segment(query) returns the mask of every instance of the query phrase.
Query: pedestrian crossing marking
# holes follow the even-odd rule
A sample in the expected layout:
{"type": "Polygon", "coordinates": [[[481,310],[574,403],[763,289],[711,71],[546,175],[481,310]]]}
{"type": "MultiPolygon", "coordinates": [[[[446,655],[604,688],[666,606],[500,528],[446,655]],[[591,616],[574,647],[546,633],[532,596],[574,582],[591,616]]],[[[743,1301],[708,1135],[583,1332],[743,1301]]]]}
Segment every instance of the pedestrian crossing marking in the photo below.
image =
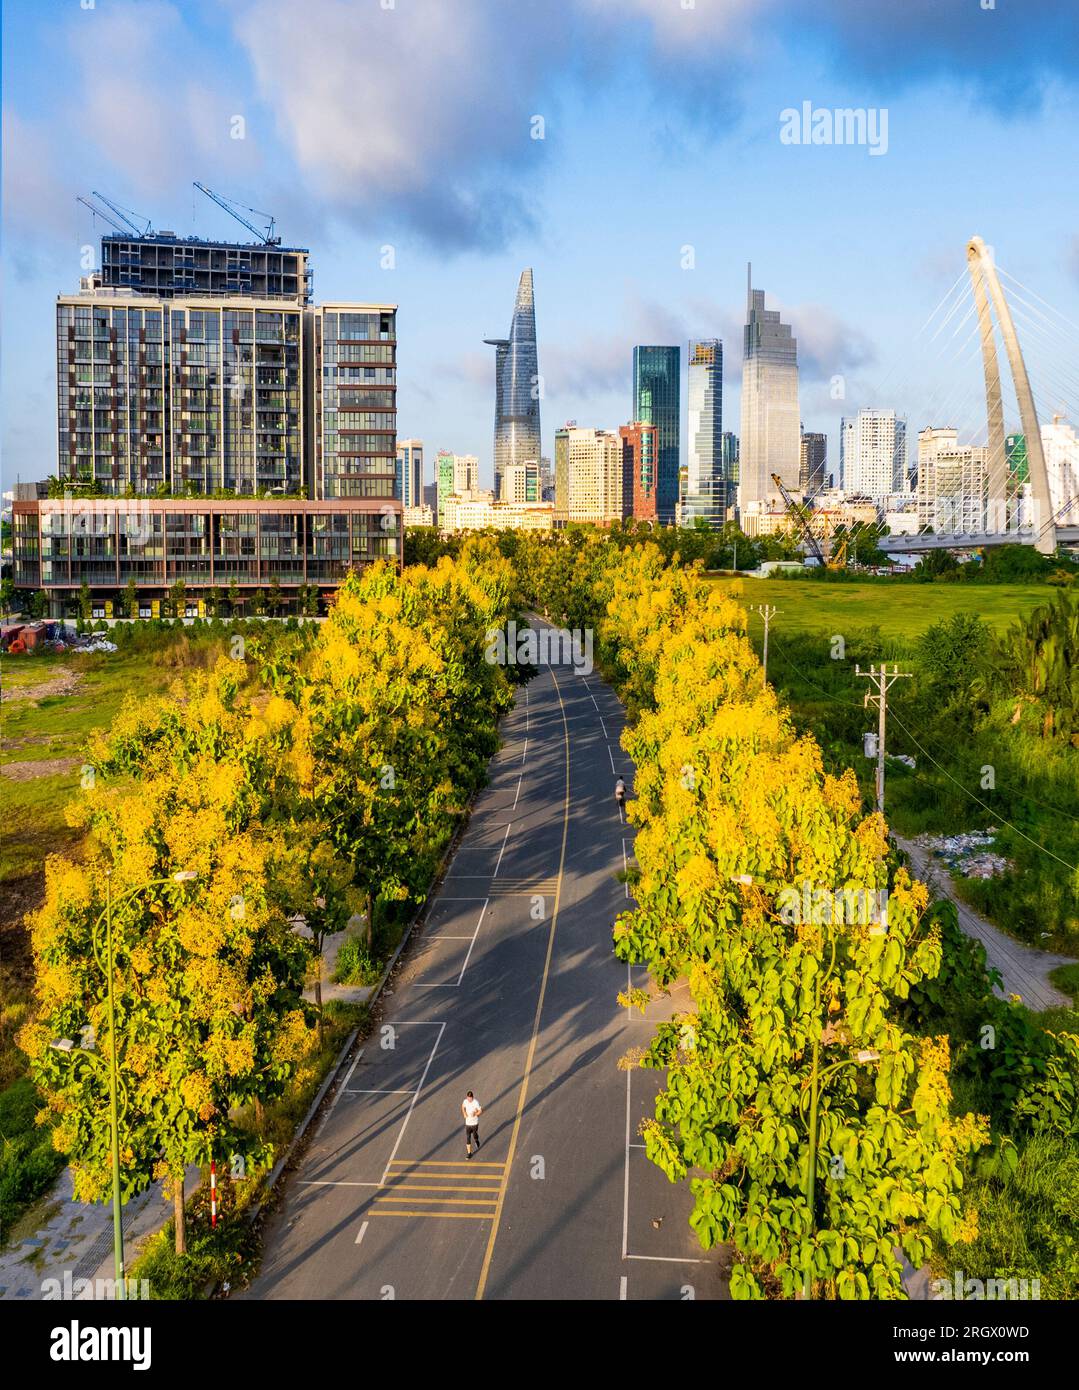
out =
{"type": "Polygon", "coordinates": [[[444,1219],[467,1219],[492,1220],[495,1213],[432,1211],[386,1209],[382,1210],[377,1208],[372,1208],[372,1214],[383,1216],[416,1217],[428,1217],[444,1219]]]}

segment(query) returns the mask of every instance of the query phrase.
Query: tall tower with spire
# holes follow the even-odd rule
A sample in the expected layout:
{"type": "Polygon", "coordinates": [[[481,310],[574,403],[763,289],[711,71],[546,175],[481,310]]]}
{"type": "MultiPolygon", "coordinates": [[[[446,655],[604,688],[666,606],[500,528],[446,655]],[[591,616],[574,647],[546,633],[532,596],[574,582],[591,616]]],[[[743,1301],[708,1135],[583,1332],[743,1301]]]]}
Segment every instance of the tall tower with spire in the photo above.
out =
{"type": "Polygon", "coordinates": [[[538,467],[541,457],[540,405],[541,384],[538,372],[533,275],[529,267],[522,272],[519,280],[509,337],[483,340],[496,348],[495,380],[494,479],[496,497],[501,496],[503,478],[508,464],[534,462],[538,467]]]}

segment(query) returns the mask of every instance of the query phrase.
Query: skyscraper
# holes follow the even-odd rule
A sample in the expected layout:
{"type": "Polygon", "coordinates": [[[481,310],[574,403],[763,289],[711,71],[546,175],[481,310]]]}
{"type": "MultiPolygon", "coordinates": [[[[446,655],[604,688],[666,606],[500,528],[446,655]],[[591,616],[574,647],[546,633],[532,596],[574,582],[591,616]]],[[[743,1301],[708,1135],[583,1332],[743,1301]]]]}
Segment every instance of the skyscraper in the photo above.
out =
{"type": "Polygon", "coordinates": [[[494,459],[495,497],[500,495],[503,474],[507,464],[532,461],[538,463],[541,457],[540,399],[532,269],[525,269],[520,275],[509,338],[483,340],[496,348],[494,459]]]}
{"type": "Polygon", "coordinates": [[[820,433],[803,431],[801,437],[801,456],[799,478],[799,490],[808,498],[824,490],[827,486],[826,464],[827,460],[827,435],[820,433]]]}
{"type": "Polygon", "coordinates": [[[876,499],[904,491],[907,480],[906,459],[906,421],[897,417],[894,410],[863,409],[854,417],[844,417],[841,422],[841,485],[845,492],[864,495],[876,499]]]}
{"type": "Polygon", "coordinates": [[[712,529],[721,529],[727,516],[728,494],[724,469],[722,415],[723,354],[721,341],[716,338],[689,342],[688,350],[688,419],[687,442],[688,455],[685,493],[682,500],[682,524],[692,526],[698,517],[705,520],[712,529]]]}
{"type": "Polygon", "coordinates": [[[765,292],[752,288],[751,267],[748,267],[747,320],[745,327],[741,411],[739,504],[743,511],[749,502],[762,502],[779,495],[771,475],[777,473],[787,487],[798,487],[801,451],[798,397],[797,345],[789,325],[782,323],[778,311],[765,309],[765,292]]]}
{"type": "Polygon", "coordinates": [[[405,507],[417,507],[423,505],[423,441],[416,439],[398,440],[396,451],[397,475],[395,485],[395,496],[399,498],[405,507]]]}
{"type": "Polygon", "coordinates": [[[658,452],[656,478],[657,521],[666,525],[673,524],[679,489],[680,421],[680,349],[676,346],[635,346],[633,352],[633,420],[656,425],[658,432],[658,452]]]}

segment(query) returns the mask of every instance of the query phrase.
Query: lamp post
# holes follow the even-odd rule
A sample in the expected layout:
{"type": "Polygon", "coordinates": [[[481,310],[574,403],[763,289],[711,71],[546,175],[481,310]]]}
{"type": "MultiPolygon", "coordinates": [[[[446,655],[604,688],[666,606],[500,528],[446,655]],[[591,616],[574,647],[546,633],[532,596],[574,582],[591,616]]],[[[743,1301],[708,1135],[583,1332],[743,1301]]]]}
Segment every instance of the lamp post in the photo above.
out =
{"type": "MultiPolygon", "coordinates": [[[[105,975],[108,1019],[110,1041],[108,1062],[109,1080],[114,1257],[115,1279],[120,1300],[126,1297],[124,1269],[120,1167],[118,1077],[113,979],[114,965],[112,918],[111,869],[105,872],[106,886],[106,906],[92,929],[92,942],[95,959],[105,975]],[[105,959],[103,963],[98,944],[98,934],[103,920],[105,924],[105,959]]],[[[184,883],[196,880],[199,874],[192,870],[183,870],[168,876],[151,880],[128,891],[118,901],[123,903],[152,887],[172,882],[184,883]]],[[[82,1042],[77,1045],[70,1039],[62,1038],[50,1044],[57,1052],[70,1053],[77,1049],[85,1055],[94,1056],[96,1051],[91,1028],[87,1026],[81,1032],[82,1042]]]]}

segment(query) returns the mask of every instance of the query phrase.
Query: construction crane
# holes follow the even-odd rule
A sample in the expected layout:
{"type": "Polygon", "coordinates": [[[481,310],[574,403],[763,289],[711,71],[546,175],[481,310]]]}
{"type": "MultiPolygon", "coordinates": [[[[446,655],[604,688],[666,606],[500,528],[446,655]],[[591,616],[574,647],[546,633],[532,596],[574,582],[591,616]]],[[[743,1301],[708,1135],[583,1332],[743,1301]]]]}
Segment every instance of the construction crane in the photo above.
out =
{"type": "Polygon", "coordinates": [[[130,210],[124,209],[99,192],[94,190],[91,195],[117,215],[136,236],[144,237],[152,234],[152,225],[149,219],[141,219],[145,224],[140,228],[127,214],[130,210]]]}
{"type": "Polygon", "coordinates": [[[780,493],[789,514],[798,526],[802,537],[808,545],[814,557],[822,567],[833,567],[825,558],[819,542],[813,532],[803,511],[794,500],[778,474],[772,473],[772,479],[780,493]]]}
{"type": "Polygon", "coordinates": [[[88,208],[95,218],[100,218],[111,226],[119,233],[124,233],[125,229],[118,221],[97,207],[82,195],[76,195],[76,201],[82,204],[88,208]]]}
{"type": "Polygon", "coordinates": [[[269,214],[225,198],[197,181],[194,181],[194,187],[202,192],[227,212],[267,246],[280,245],[282,238],[274,236],[275,219],[269,214]],[[235,210],[239,207],[255,215],[269,219],[266,228],[261,230],[235,210]]]}

